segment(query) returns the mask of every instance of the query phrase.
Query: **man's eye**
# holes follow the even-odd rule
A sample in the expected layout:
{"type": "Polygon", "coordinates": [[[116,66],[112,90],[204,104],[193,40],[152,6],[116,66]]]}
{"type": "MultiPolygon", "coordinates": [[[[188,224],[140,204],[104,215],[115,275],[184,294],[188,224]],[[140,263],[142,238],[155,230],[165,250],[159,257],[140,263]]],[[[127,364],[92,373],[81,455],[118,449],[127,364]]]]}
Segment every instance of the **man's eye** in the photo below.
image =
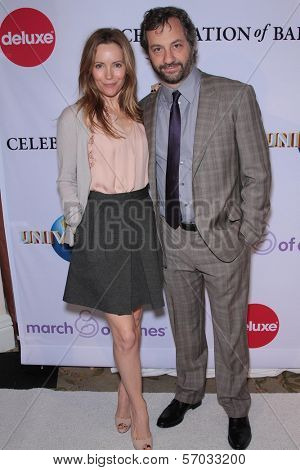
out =
{"type": "Polygon", "coordinates": [[[161,48],[159,47],[157,47],[152,50],[156,53],[159,53],[161,50],[161,48]]]}
{"type": "Polygon", "coordinates": [[[182,46],[179,42],[178,44],[176,44],[175,43],[174,48],[178,49],[182,46]]]}

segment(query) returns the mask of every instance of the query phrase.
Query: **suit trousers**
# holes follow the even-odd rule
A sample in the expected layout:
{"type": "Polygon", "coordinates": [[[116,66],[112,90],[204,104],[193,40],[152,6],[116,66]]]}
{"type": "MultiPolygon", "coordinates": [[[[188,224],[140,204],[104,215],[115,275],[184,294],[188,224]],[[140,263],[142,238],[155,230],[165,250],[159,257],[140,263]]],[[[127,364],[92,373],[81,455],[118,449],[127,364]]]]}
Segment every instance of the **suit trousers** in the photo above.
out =
{"type": "Polygon", "coordinates": [[[177,374],[176,399],[191,404],[198,402],[204,397],[208,351],[205,331],[205,288],[207,292],[211,308],[214,342],[216,384],[218,401],[229,417],[237,418],[247,416],[251,400],[247,384],[249,364],[249,355],[246,324],[247,318],[251,248],[247,244],[232,262],[224,262],[218,259],[204,242],[198,231],[185,231],[180,226],[175,230],[168,225],[163,217],[160,218],[160,225],[165,262],[164,271],[165,290],[172,329],[176,347],[176,360],[177,374]]]}

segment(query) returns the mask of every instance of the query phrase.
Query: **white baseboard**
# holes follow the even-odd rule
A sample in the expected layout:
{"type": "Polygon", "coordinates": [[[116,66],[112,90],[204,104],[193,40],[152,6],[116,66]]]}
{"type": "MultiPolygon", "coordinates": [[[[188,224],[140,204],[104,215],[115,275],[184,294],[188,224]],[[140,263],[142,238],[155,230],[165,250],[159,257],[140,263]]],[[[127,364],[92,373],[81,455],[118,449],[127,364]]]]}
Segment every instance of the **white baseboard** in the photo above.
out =
{"type": "MultiPolygon", "coordinates": [[[[276,376],[280,374],[286,370],[296,373],[300,373],[300,369],[250,369],[248,376],[249,378],[270,377],[276,376]]],[[[176,376],[176,369],[142,369],[142,376],[144,377],[165,375],[176,376]]],[[[207,369],[206,377],[211,378],[215,377],[215,369],[207,369]]],[[[114,373],[118,372],[117,368],[111,368],[111,372],[114,373]]]]}
{"type": "Polygon", "coordinates": [[[15,341],[12,320],[9,314],[5,313],[4,314],[0,314],[0,353],[8,351],[14,348],[15,348],[15,341]]]}

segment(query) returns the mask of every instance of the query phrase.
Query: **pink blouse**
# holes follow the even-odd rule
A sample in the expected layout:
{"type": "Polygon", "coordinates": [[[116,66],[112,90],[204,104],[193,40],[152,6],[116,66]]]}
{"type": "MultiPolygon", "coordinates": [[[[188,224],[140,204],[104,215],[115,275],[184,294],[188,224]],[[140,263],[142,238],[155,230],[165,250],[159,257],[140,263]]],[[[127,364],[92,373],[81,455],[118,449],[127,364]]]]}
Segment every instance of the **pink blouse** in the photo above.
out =
{"type": "Polygon", "coordinates": [[[123,132],[124,138],[114,138],[99,130],[93,131],[88,142],[88,156],[91,173],[91,181],[90,190],[111,194],[129,192],[144,188],[148,183],[148,164],[149,156],[147,140],[143,124],[132,121],[132,125],[126,136],[123,132]]]}

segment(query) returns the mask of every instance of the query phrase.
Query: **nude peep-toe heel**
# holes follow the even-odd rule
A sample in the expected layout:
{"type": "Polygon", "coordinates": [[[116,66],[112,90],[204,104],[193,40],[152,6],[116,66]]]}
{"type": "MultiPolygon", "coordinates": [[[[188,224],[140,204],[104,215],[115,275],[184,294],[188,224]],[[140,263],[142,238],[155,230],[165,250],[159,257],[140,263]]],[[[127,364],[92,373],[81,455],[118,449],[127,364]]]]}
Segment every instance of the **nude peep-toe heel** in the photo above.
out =
{"type": "Polygon", "coordinates": [[[124,418],[116,416],[115,417],[115,424],[118,432],[122,434],[127,432],[130,429],[131,425],[131,418],[124,418]]]}
{"type": "MultiPolygon", "coordinates": [[[[131,417],[124,418],[124,417],[117,416],[117,413],[115,416],[115,425],[117,429],[118,432],[122,434],[126,433],[130,428],[131,426],[131,417]]],[[[120,389],[120,385],[119,383],[118,392],[118,400],[119,398],[120,389]]]]}
{"type": "Polygon", "coordinates": [[[134,438],[133,433],[131,430],[131,436],[133,445],[136,450],[153,450],[153,442],[152,435],[150,432],[150,436],[146,438],[142,439],[138,439],[134,438]]]}

